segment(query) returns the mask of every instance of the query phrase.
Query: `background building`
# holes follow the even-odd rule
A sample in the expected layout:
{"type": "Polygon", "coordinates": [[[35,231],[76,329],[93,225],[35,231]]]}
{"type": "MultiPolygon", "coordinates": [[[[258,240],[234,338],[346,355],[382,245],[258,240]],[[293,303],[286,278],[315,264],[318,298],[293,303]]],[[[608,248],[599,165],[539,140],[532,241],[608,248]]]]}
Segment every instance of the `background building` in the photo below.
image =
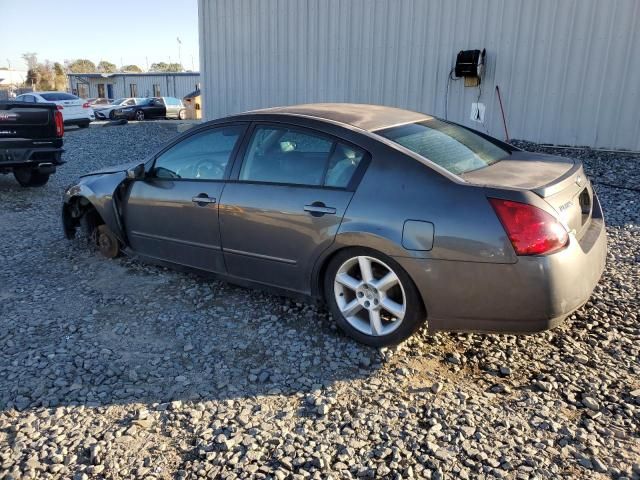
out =
{"type": "Polygon", "coordinates": [[[200,74],[196,72],[164,73],[160,72],[151,72],[147,73],[120,73],[104,74],[98,73],[68,74],[70,91],[83,98],[107,98],[165,96],[181,98],[199,87],[200,81],[200,74]]]}
{"type": "Polygon", "coordinates": [[[396,106],[431,113],[504,138],[504,126],[495,86],[500,88],[510,137],[546,143],[640,150],[640,0],[374,0],[199,0],[200,64],[203,77],[203,112],[208,119],[239,111],[277,105],[328,101],[374,103],[396,106]],[[463,81],[449,78],[458,50],[486,49],[485,71],[480,87],[465,87],[463,81]],[[470,120],[473,102],[484,104],[484,120],[480,123],[470,120]]]}
{"type": "Polygon", "coordinates": [[[0,69],[0,101],[7,101],[24,92],[31,89],[26,88],[22,88],[27,79],[27,71],[8,69],[0,69]]]}

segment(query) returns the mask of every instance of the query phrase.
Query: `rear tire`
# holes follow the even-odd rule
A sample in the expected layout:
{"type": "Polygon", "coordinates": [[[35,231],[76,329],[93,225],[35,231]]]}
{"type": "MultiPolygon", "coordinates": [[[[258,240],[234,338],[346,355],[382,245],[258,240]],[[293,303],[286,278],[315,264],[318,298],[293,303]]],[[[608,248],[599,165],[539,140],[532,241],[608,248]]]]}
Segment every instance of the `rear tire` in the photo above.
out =
{"type": "Polygon", "coordinates": [[[141,110],[137,110],[135,113],[135,120],[139,121],[143,121],[145,119],[145,115],[143,111],[141,110]]]}
{"type": "Polygon", "coordinates": [[[44,185],[49,181],[50,174],[41,173],[33,169],[23,168],[17,169],[13,172],[15,178],[22,187],[39,187],[44,185]]]}
{"type": "Polygon", "coordinates": [[[391,346],[404,341],[423,325],[426,319],[426,314],[421,297],[414,283],[404,269],[392,258],[372,249],[359,247],[342,250],[332,258],[327,266],[323,282],[325,299],[331,313],[339,327],[349,336],[361,343],[376,347],[391,346]]]}
{"type": "Polygon", "coordinates": [[[115,114],[114,110],[111,110],[109,114],[109,118],[110,120],[114,120],[115,118],[115,114]]]}

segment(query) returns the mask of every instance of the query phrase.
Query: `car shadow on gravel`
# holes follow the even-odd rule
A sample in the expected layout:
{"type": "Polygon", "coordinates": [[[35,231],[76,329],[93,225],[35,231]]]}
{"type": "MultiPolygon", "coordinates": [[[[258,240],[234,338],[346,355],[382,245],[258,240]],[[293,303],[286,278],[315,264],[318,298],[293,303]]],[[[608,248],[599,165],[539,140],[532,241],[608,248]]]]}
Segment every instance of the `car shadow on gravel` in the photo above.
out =
{"type": "Polygon", "coordinates": [[[130,259],[104,260],[79,240],[71,243],[62,240],[44,245],[40,261],[23,272],[33,278],[33,291],[0,287],[0,297],[13,306],[2,314],[0,369],[4,378],[0,386],[0,409],[83,405],[94,407],[114,404],[171,402],[177,400],[223,400],[269,395],[306,393],[327,387],[336,382],[367,378],[380,366],[378,351],[360,345],[338,333],[324,309],[268,294],[140,263],[130,259]],[[53,262],[61,275],[57,281],[46,274],[53,262]],[[57,298],[52,301],[50,295],[53,290],[57,298]]]}

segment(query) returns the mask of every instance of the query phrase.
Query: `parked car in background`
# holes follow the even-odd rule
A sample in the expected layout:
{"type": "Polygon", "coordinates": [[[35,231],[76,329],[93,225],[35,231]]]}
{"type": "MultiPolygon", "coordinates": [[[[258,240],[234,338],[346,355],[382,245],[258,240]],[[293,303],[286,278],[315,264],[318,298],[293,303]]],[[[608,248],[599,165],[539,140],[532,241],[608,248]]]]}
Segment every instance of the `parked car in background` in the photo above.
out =
{"type": "Polygon", "coordinates": [[[88,102],[72,94],[61,92],[49,91],[47,92],[32,92],[19,95],[15,100],[19,102],[32,103],[54,103],[62,114],[63,120],[65,125],[77,125],[83,128],[88,127],[91,121],[95,120],[94,112],[88,102]]]}
{"type": "Polygon", "coordinates": [[[112,100],[108,98],[90,98],[86,100],[89,104],[89,105],[93,107],[97,106],[106,105],[110,104],[112,100]]]}
{"type": "Polygon", "coordinates": [[[114,114],[115,118],[125,118],[129,120],[136,120],[141,121],[146,119],[161,118],[185,119],[186,115],[185,107],[180,99],[172,97],[152,97],[144,99],[141,103],[134,106],[129,106],[122,108],[118,108],[114,110],[114,114]]]}
{"type": "Polygon", "coordinates": [[[127,98],[121,98],[114,100],[107,104],[103,105],[93,106],[96,119],[103,120],[108,119],[115,120],[115,110],[119,108],[123,108],[137,105],[141,103],[146,99],[140,98],[129,97],[127,98]]]}
{"type": "Polygon", "coordinates": [[[254,111],[209,122],[188,131],[146,159],[89,173],[65,191],[63,218],[66,235],[72,237],[78,225],[89,225],[102,253],[110,258],[123,250],[141,257],[212,273],[240,284],[253,284],[325,300],[339,327],[358,341],[379,347],[401,342],[427,321],[431,330],[534,332],[554,327],[588,300],[604,269],[606,254],[606,232],[601,206],[579,160],[527,152],[471,129],[421,113],[374,105],[311,104],[254,111]]]}
{"type": "Polygon", "coordinates": [[[12,173],[21,186],[28,187],[36,187],[46,184],[50,175],[56,171],[56,167],[62,164],[62,149],[64,128],[62,114],[55,105],[50,103],[32,104],[12,101],[4,103],[0,101],[0,174],[12,173]]]}

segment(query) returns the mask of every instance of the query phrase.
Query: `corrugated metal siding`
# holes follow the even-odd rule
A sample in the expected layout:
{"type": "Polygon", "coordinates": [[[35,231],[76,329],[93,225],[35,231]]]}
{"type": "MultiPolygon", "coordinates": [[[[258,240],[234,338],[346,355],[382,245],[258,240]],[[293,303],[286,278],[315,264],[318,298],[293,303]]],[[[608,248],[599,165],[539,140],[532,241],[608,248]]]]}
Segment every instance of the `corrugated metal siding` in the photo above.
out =
{"type": "Polygon", "coordinates": [[[349,0],[199,0],[200,24],[200,63],[203,76],[204,112],[208,119],[260,107],[322,101],[340,101],[385,104],[446,116],[451,119],[504,138],[495,85],[500,87],[511,137],[547,143],[640,150],[640,0],[349,0]],[[481,88],[463,88],[463,81],[447,81],[458,50],[487,48],[487,65],[481,88]],[[469,121],[471,103],[478,99],[486,105],[485,125],[469,121]]]}
{"type": "Polygon", "coordinates": [[[128,75],[124,74],[107,77],[86,77],[81,74],[76,75],[70,74],[69,77],[70,84],[72,89],[76,88],[77,84],[87,80],[88,94],[88,98],[98,97],[98,84],[105,84],[105,94],[107,84],[113,84],[113,93],[116,98],[131,96],[130,89],[130,84],[137,84],[138,97],[146,97],[153,96],[153,85],[156,84],[160,86],[160,96],[173,96],[181,99],[186,95],[196,90],[196,85],[200,83],[200,73],[195,73],[188,75],[174,75],[170,74],[162,75],[128,75]]]}

